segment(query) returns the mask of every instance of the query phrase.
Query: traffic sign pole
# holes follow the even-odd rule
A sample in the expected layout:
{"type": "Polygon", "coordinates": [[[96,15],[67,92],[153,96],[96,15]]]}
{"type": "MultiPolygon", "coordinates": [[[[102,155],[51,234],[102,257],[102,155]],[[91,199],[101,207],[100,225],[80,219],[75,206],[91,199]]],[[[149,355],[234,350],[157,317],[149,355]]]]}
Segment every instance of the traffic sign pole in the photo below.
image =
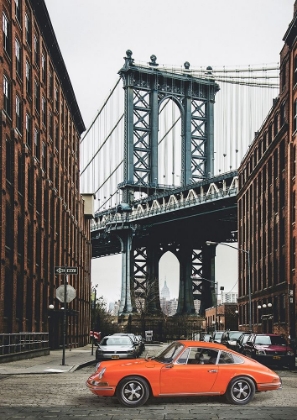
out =
{"type": "MultiPolygon", "coordinates": [[[[67,339],[67,292],[68,274],[75,275],[79,274],[78,273],[78,267],[70,267],[66,266],[56,266],[54,271],[56,275],[60,275],[64,274],[64,301],[63,324],[63,346],[62,365],[65,365],[65,350],[67,339]]],[[[70,297],[70,302],[74,299],[76,294],[74,289],[71,286],[71,289],[69,293],[70,297]]],[[[57,298],[61,301],[62,300],[57,294],[57,298]]],[[[60,292],[59,290],[59,294],[60,296],[60,292]]],[[[57,292],[59,289],[58,287],[57,292]]]]}
{"type": "Polygon", "coordinates": [[[65,267],[64,276],[64,307],[63,326],[63,348],[62,361],[62,365],[65,365],[65,349],[66,345],[67,327],[67,284],[68,280],[67,271],[67,267],[65,267]]]}

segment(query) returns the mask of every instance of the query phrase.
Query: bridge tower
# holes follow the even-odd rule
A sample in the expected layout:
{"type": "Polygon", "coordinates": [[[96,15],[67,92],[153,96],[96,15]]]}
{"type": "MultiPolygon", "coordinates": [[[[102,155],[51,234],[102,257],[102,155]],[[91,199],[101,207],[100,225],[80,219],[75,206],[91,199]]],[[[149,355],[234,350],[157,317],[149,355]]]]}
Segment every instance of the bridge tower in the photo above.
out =
{"type": "MultiPolygon", "coordinates": [[[[211,67],[207,68],[208,78],[197,78],[190,74],[190,64],[186,62],[183,70],[176,72],[159,68],[154,55],[150,56],[151,61],[146,65],[135,65],[132,53],[129,49],[124,58],[125,62],[119,73],[122,80],[125,93],[124,180],[119,186],[122,191],[122,204],[118,207],[119,212],[129,211],[137,191],[145,191],[151,194],[161,191],[161,186],[158,182],[158,154],[159,112],[164,101],[172,100],[179,109],[181,118],[181,150],[180,174],[182,186],[207,178],[214,173],[214,110],[215,94],[220,89],[212,78],[211,67]]],[[[209,249],[193,249],[193,244],[185,238],[162,237],[156,232],[155,236],[151,230],[148,238],[142,240],[135,235],[136,226],[119,233],[122,250],[122,281],[120,313],[127,314],[136,311],[135,296],[141,296],[145,292],[152,313],[160,311],[158,278],[158,264],[162,255],[169,250],[178,258],[180,265],[180,284],[178,313],[195,314],[194,299],[201,299],[201,311],[212,304],[211,286],[206,284],[202,287],[191,280],[197,275],[213,279],[214,256],[209,249]]]]}

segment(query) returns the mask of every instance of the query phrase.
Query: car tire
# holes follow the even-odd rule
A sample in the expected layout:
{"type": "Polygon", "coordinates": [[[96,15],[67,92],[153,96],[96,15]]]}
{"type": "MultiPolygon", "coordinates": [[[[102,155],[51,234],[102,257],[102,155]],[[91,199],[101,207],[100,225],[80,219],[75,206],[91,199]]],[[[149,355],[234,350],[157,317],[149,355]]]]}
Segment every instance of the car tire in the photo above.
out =
{"type": "Polygon", "coordinates": [[[117,387],[116,392],[116,396],[119,402],[124,405],[128,407],[138,407],[144,404],[148,399],[150,395],[150,389],[148,384],[146,380],[140,377],[133,376],[127,377],[120,381],[119,385],[117,387]]]}
{"type": "Polygon", "coordinates": [[[229,383],[228,388],[226,392],[226,398],[229,403],[237,405],[244,405],[250,402],[254,398],[255,392],[255,385],[252,379],[243,376],[235,378],[229,383]]]}

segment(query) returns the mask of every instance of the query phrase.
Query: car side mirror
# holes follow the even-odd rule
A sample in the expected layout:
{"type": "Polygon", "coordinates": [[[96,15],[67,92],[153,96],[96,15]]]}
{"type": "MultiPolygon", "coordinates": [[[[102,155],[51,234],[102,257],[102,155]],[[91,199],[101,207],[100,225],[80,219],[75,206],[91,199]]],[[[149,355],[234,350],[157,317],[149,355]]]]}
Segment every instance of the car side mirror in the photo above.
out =
{"type": "Polygon", "coordinates": [[[173,366],[173,363],[168,363],[170,364],[166,364],[165,367],[167,369],[173,368],[174,364],[173,366]]]}

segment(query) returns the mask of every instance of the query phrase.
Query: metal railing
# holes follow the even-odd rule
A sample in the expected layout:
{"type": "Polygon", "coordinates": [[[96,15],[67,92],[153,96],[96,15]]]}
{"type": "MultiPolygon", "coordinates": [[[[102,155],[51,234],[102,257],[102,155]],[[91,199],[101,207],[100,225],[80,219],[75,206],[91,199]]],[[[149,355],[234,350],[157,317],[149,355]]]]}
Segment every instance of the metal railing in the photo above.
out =
{"type": "Polygon", "coordinates": [[[0,333],[0,356],[39,350],[49,348],[49,332],[38,332],[34,333],[30,332],[23,332],[21,333],[0,333]]]}

